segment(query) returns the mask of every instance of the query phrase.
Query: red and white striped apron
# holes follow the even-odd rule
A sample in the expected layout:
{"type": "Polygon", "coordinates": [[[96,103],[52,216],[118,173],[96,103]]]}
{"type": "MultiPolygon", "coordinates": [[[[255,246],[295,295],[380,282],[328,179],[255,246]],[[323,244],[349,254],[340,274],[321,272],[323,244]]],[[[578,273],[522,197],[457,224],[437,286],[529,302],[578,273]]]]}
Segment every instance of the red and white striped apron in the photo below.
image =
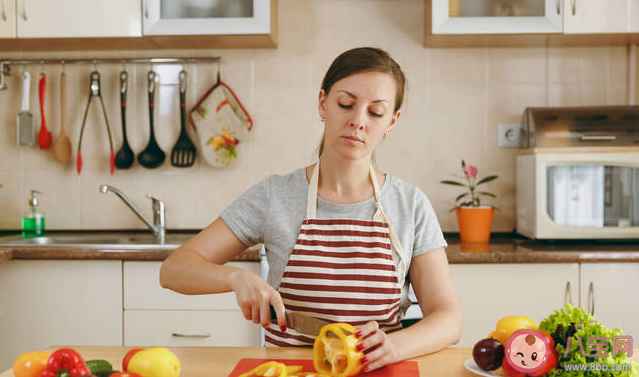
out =
{"type": "MultiPolygon", "coordinates": [[[[302,222],[301,230],[284,272],[279,291],[287,310],[296,311],[332,322],[345,322],[357,326],[375,320],[385,332],[401,329],[399,304],[406,273],[406,264],[403,258],[401,244],[390,226],[381,206],[379,188],[373,166],[369,169],[374,191],[377,210],[371,221],[351,219],[316,219],[319,162],[315,166],[309,186],[306,219],[302,222]],[[398,273],[393,261],[393,251],[397,252],[400,269],[398,273]]],[[[315,338],[289,329],[282,333],[276,323],[272,323],[265,331],[265,342],[267,346],[289,346],[312,345],[315,338]]]]}

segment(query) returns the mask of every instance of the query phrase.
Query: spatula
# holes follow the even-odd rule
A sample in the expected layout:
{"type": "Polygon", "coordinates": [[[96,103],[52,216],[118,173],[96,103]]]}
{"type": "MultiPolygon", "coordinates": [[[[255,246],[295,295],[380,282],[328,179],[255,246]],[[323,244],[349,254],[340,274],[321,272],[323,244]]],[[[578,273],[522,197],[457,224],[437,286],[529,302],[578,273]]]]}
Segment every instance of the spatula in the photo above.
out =
{"type": "Polygon", "coordinates": [[[22,146],[32,146],[35,142],[35,130],[33,116],[29,111],[30,97],[30,85],[31,77],[29,71],[24,71],[22,75],[22,96],[21,111],[16,118],[16,127],[17,145],[22,146]]]}
{"type": "Polygon", "coordinates": [[[41,73],[39,83],[39,96],[41,119],[41,125],[38,137],[38,143],[41,149],[46,150],[51,147],[51,132],[47,129],[44,111],[44,103],[46,88],[46,75],[43,73],[41,73]]]}
{"type": "Polygon", "coordinates": [[[173,148],[171,155],[171,164],[176,167],[188,167],[193,165],[195,161],[196,148],[187,133],[185,124],[186,122],[185,99],[186,81],[186,73],[183,69],[179,75],[180,85],[179,85],[181,130],[177,141],[173,148]]]}
{"type": "Polygon", "coordinates": [[[61,128],[60,133],[53,143],[53,152],[55,159],[62,163],[67,163],[71,161],[72,148],[70,139],[66,131],[66,74],[62,71],[60,79],[60,91],[61,113],[61,128]]]}

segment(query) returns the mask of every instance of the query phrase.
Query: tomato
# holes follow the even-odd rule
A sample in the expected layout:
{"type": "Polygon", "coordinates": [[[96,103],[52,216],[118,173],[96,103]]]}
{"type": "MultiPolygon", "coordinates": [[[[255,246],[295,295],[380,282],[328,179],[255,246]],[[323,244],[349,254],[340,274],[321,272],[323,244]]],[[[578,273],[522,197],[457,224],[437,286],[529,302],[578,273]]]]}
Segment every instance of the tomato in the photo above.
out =
{"type": "Polygon", "coordinates": [[[126,372],[128,369],[128,365],[130,360],[133,356],[133,355],[142,350],[144,349],[142,348],[134,348],[127,352],[128,353],[124,356],[122,364],[123,371],[126,372]]]}
{"type": "Polygon", "coordinates": [[[50,353],[43,351],[35,351],[22,354],[16,359],[13,365],[13,375],[16,377],[37,377],[41,371],[45,369],[50,353]]]}
{"type": "Polygon", "coordinates": [[[507,359],[507,357],[504,357],[502,361],[502,365],[501,365],[504,372],[510,377],[526,377],[526,373],[520,372],[514,369],[509,363],[507,359]]]}

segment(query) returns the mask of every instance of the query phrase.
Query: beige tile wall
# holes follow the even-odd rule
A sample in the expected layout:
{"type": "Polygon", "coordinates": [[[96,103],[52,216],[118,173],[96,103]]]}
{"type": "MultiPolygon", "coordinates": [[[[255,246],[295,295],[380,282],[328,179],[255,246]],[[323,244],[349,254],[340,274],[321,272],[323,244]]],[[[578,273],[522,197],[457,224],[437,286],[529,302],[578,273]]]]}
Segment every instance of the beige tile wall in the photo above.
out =
{"type": "MultiPolygon", "coordinates": [[[[497,148],[497,123],[519,122],[525,106],[625,104],[627,95],[627,56],[626,47],[568,48],[495,48],[427,49],[423,47],[423,0],[279,0],[279,45],[278,49],[182,51],[92,51],[88,51],[2,53],[2,58],[53,57],[222,56],[222,78],[233,88],[255,120],[254,138],[239,145],[239,160],[226,170],[214,170],[198,159],[193,169],[172,168],[168,162],[156,170],[147,170],[136,164],[130,171],[117,171],[113,177],[108,172],[108,142],[99,111],[92,107],[83,142],[84,170],[78,177],[74,165],[62,166],[50,154],[35,147],[15,147],[15,117],[20,107],[19,74],[9,77],[9,89],[0,93],[0,175],[0,229],[18,229],[30,188],[44,191],[41,201],[49,229],[120,229],[145,228],[115,195],[98,193],[100,183],[114,184],[126,193],[150,217],[150,202],[144,195],[149,193],[166,201],[169,228],[202,228],[215,219],[224,207],[254,183],[274,173],[286,173],[311,162],[322,132],[315,103],[322,76],[335,55],[354,46],[371,45],[387,49],[401,64],[408,78],[407,98],[396,132],[378,148],[378,160],[382,169],[421,187],[430,197],[444,231],[457,231],[455,216],[447,211],[457,191],[437,183],[458,171],[461,158],[479,167],[480,175],[499,174],[500,178],[486,187],[498,195],[494,231],[512,231],[515,225],[515,150],[497,148]]],[[[168,156],[179,131],[176,71],[169,68],[161,72],[161,83],[156,108],[156,137],[168,156]]],[[[140,152],[148,141],[148,112],[145,91],[147,66],[129,66],[128,137],[134,151],[140,152]]],[[[68,66],[68,128],[75,150],[82,114],[88,94],[88,78],[92,66],[68,66]]],[[[122,141],[117,86],[118,66],[99,66],[116,151],[122,141]]],[[[48,84],[46,105],[47,122],[55,137],[60,130],[59,66],[47,66],[48,84]]],[[[187,108],[215,82],[215,65],[188,66],[187,108]]],[[[31,110],[39,125],[36,84],[41,67],[29,67],[33,77],[31,110]]]]}

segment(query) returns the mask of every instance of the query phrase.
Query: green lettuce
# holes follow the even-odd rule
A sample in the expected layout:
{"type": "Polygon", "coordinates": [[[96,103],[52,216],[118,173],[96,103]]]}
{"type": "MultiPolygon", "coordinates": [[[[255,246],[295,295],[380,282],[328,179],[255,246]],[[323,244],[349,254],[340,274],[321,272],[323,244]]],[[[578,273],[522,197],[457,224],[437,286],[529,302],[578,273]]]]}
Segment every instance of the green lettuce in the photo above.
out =
{"type": "Polygon", "coordinates": [[[612,356],[612,337],[625,335],[621,329],[617,328],[610,329],[598,322],[587,312],[583,308],[575,307],[571,304],[567,304],[563,308],[556,310],[546,318],[542,320],[539,326],[539,330],[550,334],[556,342],[555,346],[558,356],[559,366],[548,373],[549,377],[584,377],[588,376],[603,377],[639,377],[639,365],[628,358],[626,354],[622,353],[612,356]],[[569,371],[564,369],[564,364],[589,364],[595,362],[609,365],[616,364],[632,364],[632,371],[569,371]],[[584,352],[589,355],[587,340],[592,337],[602,337],[608,339],[608,357],[599,357],[595,358],[582,356],[577,337],[581,337],[584,352]],[[568,338],[572,338],[568,354],[564,357],[565,349],[568,338]]]}

